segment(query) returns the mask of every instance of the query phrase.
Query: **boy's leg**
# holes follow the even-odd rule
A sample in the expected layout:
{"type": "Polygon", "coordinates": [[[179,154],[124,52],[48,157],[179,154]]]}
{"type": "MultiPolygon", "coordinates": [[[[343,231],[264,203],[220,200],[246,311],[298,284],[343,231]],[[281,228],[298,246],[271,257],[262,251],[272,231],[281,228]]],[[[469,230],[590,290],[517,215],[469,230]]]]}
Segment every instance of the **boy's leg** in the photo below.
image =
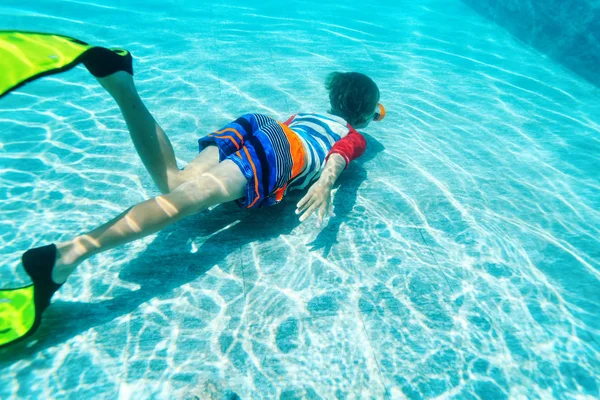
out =
{"type": "Polygon", "coordinates": [[[183,170],[179,172],[178,180],[184,182],[188,180],[193,179],[198,176],[207,171],[218,164],[220,159],[219,148],[215,145],[209,145],[202,150],[194,160],[187,164],[183,170]]]}
{"type": "Polygon", "coordinates": [[[137,93],[132,76],[126,72],[120,71],[103,78],[96,78],[99,82],[117,102],[129,130],[132,141],[144,165],[161,192],[166,194],[184,182],[177,166],[174,151],[168,137],[150,113],[137,93]]]}
{"type": "Polygon", "coordinates": [[[59,253],[52,274],[52,280],[57,283],[63,283],[79,263],[93,255],[109,249],[135,240],[156,232],[188,215],[204,210],[213,205],[232,201],[243,197],[247,180],[235,163],[229,160],[224,161],[195,179],[183,183],[171,192],[140,203],[127,210],[109,222],[89,232],[57,246],[59,253]]]}

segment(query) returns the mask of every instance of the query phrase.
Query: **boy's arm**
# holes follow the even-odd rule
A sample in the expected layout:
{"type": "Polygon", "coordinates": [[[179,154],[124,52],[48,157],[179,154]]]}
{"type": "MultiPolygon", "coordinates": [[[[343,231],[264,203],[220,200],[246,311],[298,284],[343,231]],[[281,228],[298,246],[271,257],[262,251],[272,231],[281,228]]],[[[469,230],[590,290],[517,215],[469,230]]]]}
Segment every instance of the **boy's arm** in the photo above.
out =
{"type": "Polygon", "coordinates": [[[345,168],[347,168],[351,161],[361,156],[364,152],[366,148],[366,139],[359,133],[349,126],[350,130],[349,134],[334,144],[328,154],[326,160],[333,154],[340,154],[345,160],[345,168]]]}
{"type": "Polygon", "coordinates": [[[338,153],[331,153],[328,157],[324,168],[320,176],[317,181],[327,185],[331,189],[332,189],[336,181],[344,170],[347,168],[347,159],[342,155],[338,153]]]}
{"type": "Polygon", "coordinates": [[[310,187],[307,193],[300,201],[297,205],[296,214],[303,214],[300,218],[300,222],[304,221],[314,212],[318,210],[318,225],[319,227],[326,213],[333,217],[333,210],[331,198],[331,193],[334,183],[344,170],[346,166],[346,159],[340,154],[334,153],[329,155],[325,166],[319,178],[310,187]]]}
{"type": "Polygon", "coordinates": [[[333,215],[331,196],[331,191],[336,181],[352,160],[363,154],[366,146],[366,141],[362,135],[352,129],[351,133],[336,143],[334,145],[326,158],[325,166],[319,178],[310,188],[308,192],[300,201],[297,205],[296,214],[304,213],[299,220],[302,222],[318,209],[318,216],[319,226],[326,213],[333,215]]]}

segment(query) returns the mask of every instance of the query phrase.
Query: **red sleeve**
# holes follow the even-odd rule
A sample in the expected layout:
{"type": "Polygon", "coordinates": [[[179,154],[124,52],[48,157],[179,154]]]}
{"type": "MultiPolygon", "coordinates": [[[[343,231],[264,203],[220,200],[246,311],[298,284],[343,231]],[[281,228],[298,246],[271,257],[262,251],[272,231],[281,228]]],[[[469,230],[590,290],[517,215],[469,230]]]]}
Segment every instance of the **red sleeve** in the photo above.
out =
{"type": "Polygon", "coordinates": [[[282,123],[288,126],[289,126],[289,125],[293,120],[297,114],[295,114],[291,116],[287,121],[286,121],[282,123]]]}
{"type": "Polygon", "coordinates": [[[346,169],[350,162],[363,154],[366,148],[366,141],[364,137],[350,126],[349,125],[350,132],[349,134],[334,144],[326,158],[326,162],[331,154],[336,153],[344,157],[346,161],[346,169]]]}

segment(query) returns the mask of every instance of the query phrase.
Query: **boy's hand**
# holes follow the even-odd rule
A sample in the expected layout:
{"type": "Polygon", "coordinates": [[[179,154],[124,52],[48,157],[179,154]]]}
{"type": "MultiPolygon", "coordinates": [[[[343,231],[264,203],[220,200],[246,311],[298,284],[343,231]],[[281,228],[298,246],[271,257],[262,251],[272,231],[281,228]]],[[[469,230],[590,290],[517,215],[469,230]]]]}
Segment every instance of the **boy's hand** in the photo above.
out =
{"type": "Polygon", "coordinates": [[[317,226],[320,227],[322,221],[326,214],[332,217],[334,216],[331,194],[332,189],[335,182],[346,166],[346,160],[341,154],[333,153],[327,159],[324,169],[319,178],[309,189],[307,194],[303,197],[297,205],[296,214],[304,213],[300,219],[300,223],[305,220],[316,210],[318,210],[318,222],[317,226]]]}
{"type": "Polygon", "coordinates": [[[300,201],[297,205],[296,215],[297,214],[305,213],[300,217],[300,222],[302,222],[308,218],[316,210],[318,210],[318,223],[317,225],[319,228],[326,213],[327,215],[332,217],[334,216],[331,195],[332,186],[325,180],[319,179],[310,187],[307,193],[300,201]]]}

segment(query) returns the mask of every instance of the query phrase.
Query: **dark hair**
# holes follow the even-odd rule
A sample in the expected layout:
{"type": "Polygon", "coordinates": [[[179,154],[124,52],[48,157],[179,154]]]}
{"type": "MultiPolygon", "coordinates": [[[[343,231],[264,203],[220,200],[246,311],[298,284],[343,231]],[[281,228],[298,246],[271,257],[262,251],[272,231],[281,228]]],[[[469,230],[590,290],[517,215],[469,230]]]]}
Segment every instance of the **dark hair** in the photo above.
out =
{"type": "Polygon", "coordinates": [[[338,72],[333,72],[328,75],[325,82],[326,88],[329,92],[329,96],[331,107],[331,112],[343,118],[351,125],[360,124],[366,122],[366,118],[373,112],[379,100],[380,95],[378,87],[372,79],[363,74],[355,72],[344,73],[338,72]]]}

